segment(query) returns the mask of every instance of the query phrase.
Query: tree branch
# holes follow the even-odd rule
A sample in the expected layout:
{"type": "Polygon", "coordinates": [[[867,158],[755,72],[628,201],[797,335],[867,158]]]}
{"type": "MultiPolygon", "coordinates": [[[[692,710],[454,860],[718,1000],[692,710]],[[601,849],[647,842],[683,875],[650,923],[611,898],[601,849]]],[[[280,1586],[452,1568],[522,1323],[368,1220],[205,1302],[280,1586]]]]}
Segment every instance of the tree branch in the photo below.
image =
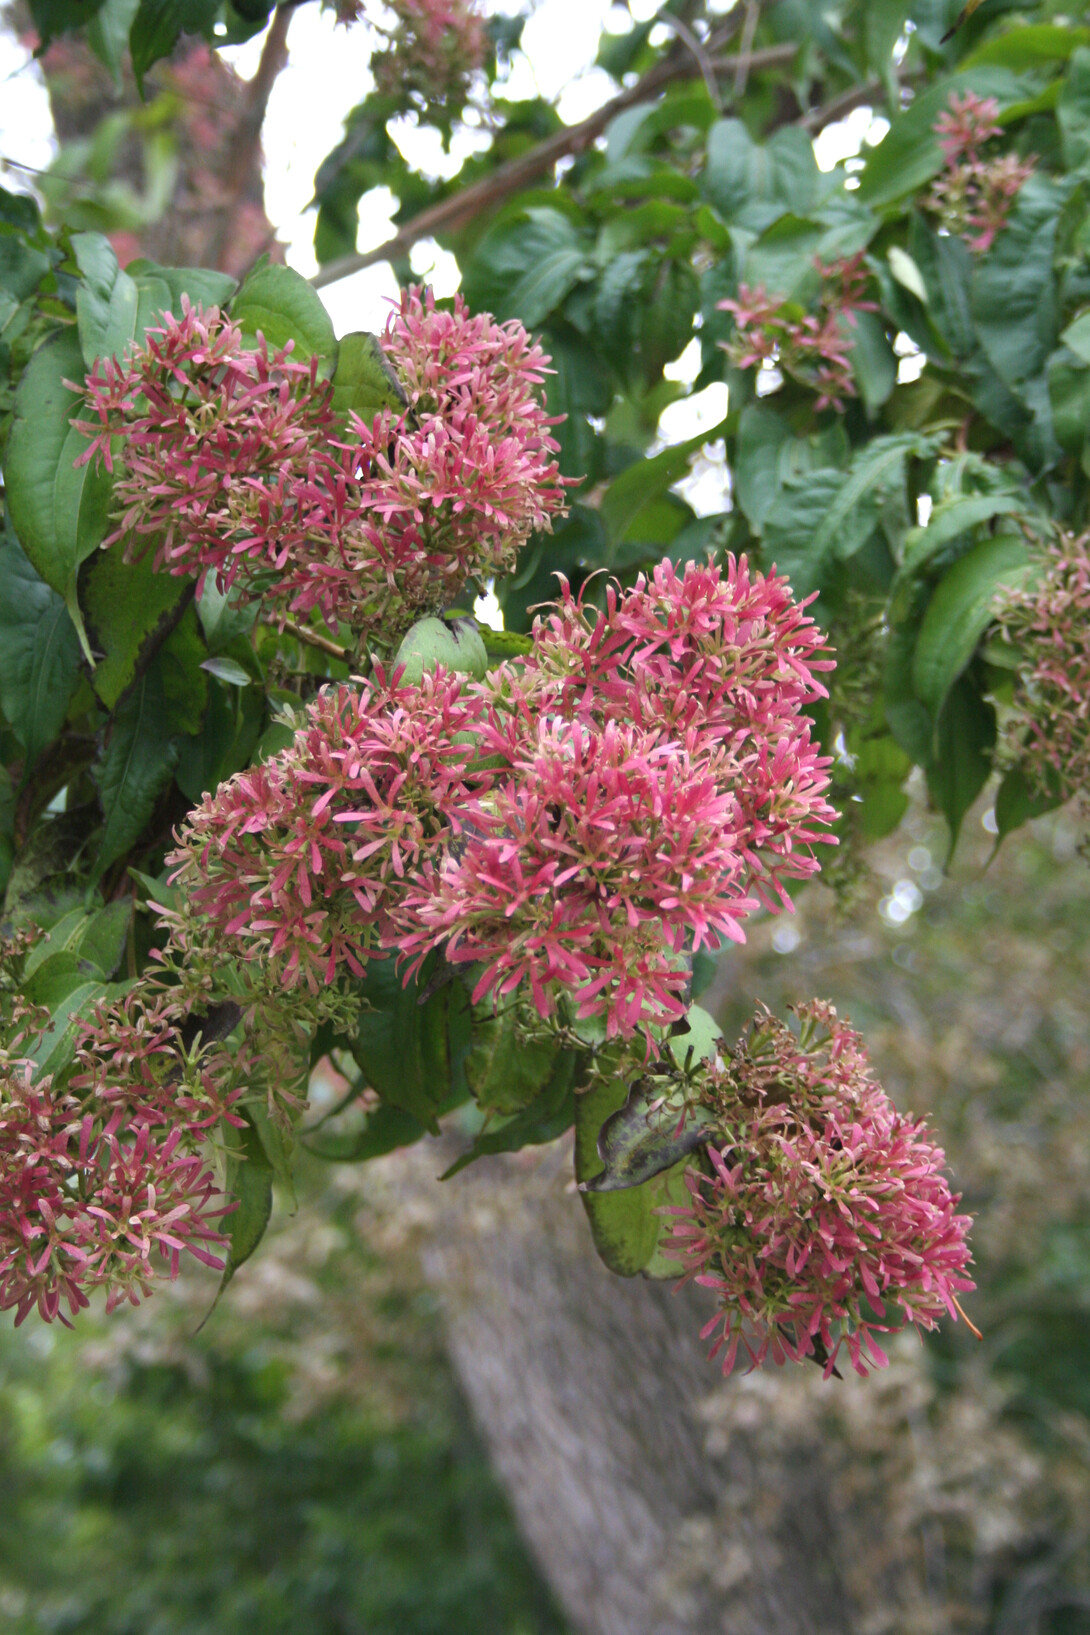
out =
{"type": "Polygon", "coordinates": [[[217,211],[218,220],[204,257],[205,263],[223,271],[229,255],[232,230],[241,205],[260,165],[262,129],[273,85],[287,62],[287,33],[291,18],[291,7],[279,6],[274,12],[264,41],[257,71],[248,86],[246,99],[238,119],[233,180],[228,195],[217,211]]]}
{"type": "MultiPolygon", "coordinates": [[[[560,159],[586,150],[620,113],[647,100],[673,80],[696,77],[702,71],[681,43],[650,70],[633,86],[623,91],[588,118],[553,135],[524,154],[497,167],[491,175],[419,213],[382,244],[370,250],[339,257],[327,264],[310,281],[314,288],[323,288],[373,264],[403,256],[415,243],[438,232],[454,230],[551,169],[560,159]]],[[[742,27],[745,13],[742,8],[708,39],[704,54],[709,58],[727,44],[742,27]]],[[[777,54],[776,63],[793,58],[798,48],[793,46],[786,60],[777,54]]],[[[753,67],[762,53],[753,53],[753,67]]]]}

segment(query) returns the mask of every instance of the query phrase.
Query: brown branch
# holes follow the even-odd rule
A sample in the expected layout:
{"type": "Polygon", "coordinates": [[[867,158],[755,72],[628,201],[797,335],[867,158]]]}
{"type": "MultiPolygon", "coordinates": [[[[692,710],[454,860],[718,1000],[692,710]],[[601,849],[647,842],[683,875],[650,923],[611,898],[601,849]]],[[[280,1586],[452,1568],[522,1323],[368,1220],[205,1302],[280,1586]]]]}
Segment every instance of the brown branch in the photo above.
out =
{"type": "MultiPolygon", "coordinates": [[[[647,100],[674,80],[697,77],[702,70],[680,43],[634,85],[620,93],[585,120],[561,130],[520,156],[501,165],[490,175],[417,214],[387,241],[371,250],[338,257],[326,265],[309,282],[319,289],[376,263],[401,257],[418,241],[442,231],[453,231],[551,169],[560,159],[585,151],[620,113],[647,100]]],[[[740,7],[738,14],[729,18],[722,28],[713,33],[704,48],[706,57],[723,48],[743,26],[744,14],[740,7]]],[[[765,0],[766,7],[777,0],[765,0]]]]}
{"type": "Polygon", "coordinates": [[[350,650],[287,618],[280,620],[280,628],[297,640],[313,647],[339,660],[346,662],[352,657],[350,650]]]}
{"type": "Polygon", "coordinates": [[[233,181],[227,196],[217,210],[217,224],[211,236],[204,258],[206,264],[225,271],[229,255],[232,229],[241,206],[260,169],[262,129],[272,89],[287,60],[287,35],[291,17],[291,8],[282,6],[275,9],[264,42],[257,70],[247,89],[247,95],[238,120],[233,181]]]}

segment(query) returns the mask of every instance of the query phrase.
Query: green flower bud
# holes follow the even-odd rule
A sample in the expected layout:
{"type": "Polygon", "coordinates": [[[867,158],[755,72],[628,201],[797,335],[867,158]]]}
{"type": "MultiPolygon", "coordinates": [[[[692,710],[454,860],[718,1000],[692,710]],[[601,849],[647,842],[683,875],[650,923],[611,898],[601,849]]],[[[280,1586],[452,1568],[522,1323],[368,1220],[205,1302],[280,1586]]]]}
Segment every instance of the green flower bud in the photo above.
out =
{"type": "Polygon", "coordinates": [[[470,618],[460,618],[448,623],[437,617],[426,617],[414,624],[403,639],[393,662],[394,669],[403,664],[405,668],[402,684],[418,686],[425,671],[441,666],[448,671],[468,675],[478,680],[483,679],[488,665],[487,652],[474,620],[470,618]]]}

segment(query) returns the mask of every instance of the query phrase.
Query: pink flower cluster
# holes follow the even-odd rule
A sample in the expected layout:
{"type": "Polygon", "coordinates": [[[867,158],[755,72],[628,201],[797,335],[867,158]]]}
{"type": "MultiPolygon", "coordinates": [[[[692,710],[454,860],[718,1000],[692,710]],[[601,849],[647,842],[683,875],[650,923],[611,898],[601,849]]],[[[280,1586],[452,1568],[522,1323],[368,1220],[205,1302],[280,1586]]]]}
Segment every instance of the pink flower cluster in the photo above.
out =
{"type": "Polygon", "coordinates": [[[1000,631],[1019,651],[1013,707],[1006,734],[1008,744],[1035,790],[1043,796],[1067,799],[1090,791],[1090,532],[1077,536],[1065,535],[1045,550],[1040,572],[1022,587],[1005,590],[997,614],[1000,631]]]}
{"type": "Polygon", "coordinates": [[[378,413],[369,425],[354,416],[343,439],[336,435],[328,385],[317,380],[317,362],[294,363],[288,347],[270,354],[265,343],[244,351],[239,329],[217,310],[186,308],[180,321],[170,316],[122,361],[100,359],[85,385],[92,420],[80,424],[92,441],[84,460],[100,456],[112,470],[111,439],[120,439],[122,468],[116,486],[120,525],[107,544],[122,540],[130,552],[154,541],[156,565],[178,575],[216,574],[221,589],[237,585],[248,598],[266,596],[274,608],[304,616],[317,607],[332,628],[340,621],[391,642],[421,613],[439,610],[457,597],[468,579],[508,572],[533,528],[546,528],[564,507],[549,420],[536,396],[548,361],[520,325],[470,317],[459,298],[452,313],[437,311],[430,293],[408,290],[386,328],[384,350],[409,387],[410,411],[378,413]]]}
{"type": "Polygon", "coordinates": [[[358,689],[337,686],[318,694],[288,749],[226,781],[189,815],[169,864],[185,910],[175,940],[214,934],[247,958],[258,958],[284,987],[328,985],[343,967],[358,977],[367,958],[397,945],[396,905],[402,902],[425,857],[460,832],[460,812],[492,777],[488,772],[470,777],[485,704],[458,676],[426,672],[419,687],[388,686],[380,671],[378,680],[358,689]]]}
{"type": "Polygon", "coordinates": [[[952,92],[948,107],[932,126],[945,159],[945,172],[935,181],[926,202],[948,230],[964,238],[972,253],[986,253],[1004,226],[1017,193],[1036,168],[1032,157],[1022,161],[1013,153],[985,160],[981,151],[989,140],[1003,133],[997,121],[999,101],[967,90],[961,95],[952,92]]]}
{"type": "Polygon", "coordinates": [[[126,1299],[135,1305],[154,1280],[156,1251],[174,1277],[183,1251],[215,1269],[224,1264],[214,1251],[226,1242],[216,1224],[227,1209],[197,1146],[220,1116],[239,1122],[229,1111],[238,1094],[221,1062],[216,1070],[198,1049],[188,1054],[179,1084],[180,1035],[173,1007],[164,996],[147,1000],[132,994],[104,1009],[86,1030],[77,1073],[63,1091],[47,1076],[35,1082],[31,1062],[10,1061],[0,1076],[0,1310],[15,1309],[17,1326],[36,1306],[43,1319],[66,1321],[64,1303],[73,1315],[89,1303],[89,1291],[104,1288],[108,1311],[126,1299]]]}
{"type": "Polygon", "coordinates": [[[859,311],[877,311],[876,303],[861,298],[868,277],[861,253],[828,265],[814,261],[824,283],[816,313],[810,313],[784,296],[769,295],[764,286],[739,285],[738,298],[721,301],[717,306],[735,316],[736,336],[724,347],[735,366],[742,370],[772,366],[817,393],[816,410],[830,408],[843,413],[845,399],[857,395],[849,357],[855,343],[851,331],[859,311]]]}
{"type": "Polygon", "coordinates": [[[862,1041],[826,1002],[814,1001],[799,1007],[800,1037],[763,1009],[725,1066],[704,1065],[700,1098],[715,1112],[716,1133],[706,1150],[710,1172],[692,1169],[686,1177],[690,1203],[663,1209],[673,1228],[662,1252],[680,1263],[685,1277],[716,1292],[721,1307],[703,1330],[729,1373],[742,1349],[755,1367],[770,1355],[777,1363],[814,1356],[831,1374],[843,1345],[858,1374],[888,1362],[876,1335],[899,1330],[908,1322],[930,1330],[944,1313],[958,1316],[957,1293],[971,1289],[967,1227],[942,1172],[945,1160],[922,1122],[900,1116],[872,1075],[862,1041]]]}
{"type": "Polygon", "coordinates": [[[447,122],[460,114],[468,99],[472,75],[484,66],[488,43],[484,20],[472,0],[383,0],[396,21],[386,32],[386,46],[370,59],[378,93],[396,100],[401,106],[447,122]]]}
{"type": "Polygon", "coordinates": [[[822,636],[775,573],[763,577],[731,559],[726,574],[709,564],[662,565],[626,593],[610,589],[605,612],[589,611],[566,590],[551,617],[536,622],[533,653],[477,682],[435,671],[413,689],[380,675],[360,693],[341,688],[318,698],[289,750],[220,787],[187,822],[172,862],[190,912],[241,951],[272,962],[285,984],[330,982],[342,963],[356,973],[369,954],[393,952],[417,964],[434,948],[454,963],[482,964],[474,996],[503,995],[522,985],[541,1015],[550,1016],[569,995],[580,1016],[605,1016],[609,1033],[631,1033],[682,1015],[690,952],[722,937],[742,940],[741,920],[759,904],[790,907],[784,883],[816,872],[813,846],[835,814],[823,796],[829,779],[802,707],[821,694],[822,636]]]}

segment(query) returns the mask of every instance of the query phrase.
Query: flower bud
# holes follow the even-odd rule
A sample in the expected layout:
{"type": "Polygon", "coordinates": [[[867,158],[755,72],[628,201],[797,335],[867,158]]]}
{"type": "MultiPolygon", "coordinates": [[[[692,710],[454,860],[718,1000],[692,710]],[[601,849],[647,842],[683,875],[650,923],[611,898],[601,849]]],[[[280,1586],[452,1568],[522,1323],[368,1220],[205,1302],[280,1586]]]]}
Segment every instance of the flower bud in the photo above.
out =
{"type": "Polygon", "coordinates": [[[488,663],[486,650],[474,620],[467,618],[454,619],[450,624],[437,617],[426,617],[414,624],[403,639],[394,661],[394,671],[403,665],[402,685],[419,685],[424,673],[441,665],[445,670],[482,680],[486,672],[488,663]]]}

